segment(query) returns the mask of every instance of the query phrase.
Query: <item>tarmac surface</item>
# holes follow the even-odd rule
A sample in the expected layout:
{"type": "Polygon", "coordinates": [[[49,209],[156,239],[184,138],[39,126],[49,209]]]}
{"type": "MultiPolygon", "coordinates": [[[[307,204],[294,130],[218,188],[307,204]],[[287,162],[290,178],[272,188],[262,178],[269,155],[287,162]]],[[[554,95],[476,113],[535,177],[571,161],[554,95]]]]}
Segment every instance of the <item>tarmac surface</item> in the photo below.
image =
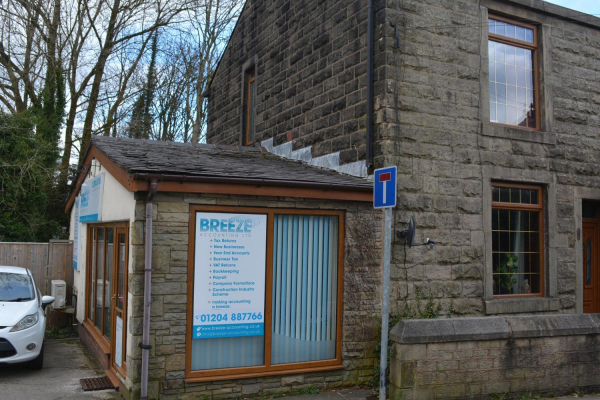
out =
{"type": "Polygon", "coordinates": [[[96,377],[105,375],[96,362],[83,347],[78,338],[73,339],[49,340],[44,341],[45,350],[43,370],[37,371],[29,370],[25,365],[15,364],[0,364],[0,399],[21,400],[27,400],[38,399],[42,400],[77,399],[100,399],[104,400],[121,399],[120,395],[114,390],[108,390],[84,392],[79,381],[82,378],[96,377]]]}
{"type": "MultiPolygon", "coordinates": [[[[45,400],[82,399],[115,400],[123,398],[114,390],[83,392],[79,379],[105,375],[102,370],[76,337],[75,339],[47,340],[45,346],[44,368],[40,371],[29,370],[25,365],[14,365],[0,364],[0,400],[29,400],[34,399],[45,400]]],[[[372,389],[341,389],[322,392],[315,395],[285,396],[284,399],[295,400],[351,400],[378,399],[378,392],[372,389]]],[[[553,400],[571,400],[575,399],[600,400],[600,395],[572,396],[553,397],[553,400]]]]}

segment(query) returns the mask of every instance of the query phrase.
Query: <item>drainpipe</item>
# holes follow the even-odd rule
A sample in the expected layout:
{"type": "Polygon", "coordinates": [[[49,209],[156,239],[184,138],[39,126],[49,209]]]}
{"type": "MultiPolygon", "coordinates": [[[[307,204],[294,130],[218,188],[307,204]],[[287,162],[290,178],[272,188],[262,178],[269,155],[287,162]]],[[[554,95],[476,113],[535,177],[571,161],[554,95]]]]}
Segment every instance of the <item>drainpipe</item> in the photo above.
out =
{"type": "Polygon", "coordinates": [[[153,212],[153,200],[154,196],[157,191],[157,179],[152,179],[150,183],[150,188],[146,202],[146,213],[145,218],[146,222],[145,237],[145,260],[144,299],[143,332],[142,344],[138,345],[142,348],[141,394],[141,400],[147,400],[148,380],[149,352],[152,347],[149,342],[151,294],[152,255],[152,234],[153,212]]]}
{"type": "Polygon", "coordinates": [[[373,58],[374,36],[374,11],[373,0],[368,0],[368,9],[367,7],[368,17],[367,44],[367,110],[366,133],[366,161],[367,173],[371,174],[374,168],[373,155],[373,125],[374,103],[374,62],[373,58]]]}

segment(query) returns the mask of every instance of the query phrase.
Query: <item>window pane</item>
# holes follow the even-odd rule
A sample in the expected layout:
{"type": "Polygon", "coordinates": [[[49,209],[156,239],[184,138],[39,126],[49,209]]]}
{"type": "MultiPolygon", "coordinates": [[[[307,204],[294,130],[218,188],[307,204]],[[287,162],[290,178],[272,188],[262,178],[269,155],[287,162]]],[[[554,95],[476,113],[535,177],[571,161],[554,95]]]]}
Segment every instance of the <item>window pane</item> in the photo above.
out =
{"type": "Polygon", "coordinates": [[[512,106],[507,106],[506,109],[506,124],[511,125],[517,125],[517,111],[516,107],[512,106]]]}
{"type": "Polygon", "coordinates": [[[516,38],[516,26],[510,24],[506,24],[506,36],[512,38],[516,38]]]}
{"type": "Polygon", "coordinates": [[[490,121],[493,122],[497,122],[497,118],[496,111],[497,106],[496,103],[490,103],[490,121]]]}
{"type": "Polygon", "coordinates": [[[506,104],[507,100],[506,90],[506,85],[502,84],[497,84],[496,86],[496,90],[497,102],[499,103],[506,104]]]}
{"type": "Polygon", "coordinates": [[[110,340],[111,336],[111,321],[112,287],[113,279],[112,281],[113,270],[114,238],[114,228],[106,228],[106,240],[107,244],[106,251],[105,276],[104,283],[104,328],[103,330],[104,336],[110,340]]]}
{"type": "Polygon", "coordinates": [[[522,203],[525,204],[531,204],[531,199],[530,195],[531,191],[529,190],[522,190],[522,195],[521,193],[522,199],[522,203]]]}
{"type": "Polygon", "coordinates": [[[494,62],[490,62],[489,65],[489,78],[490,82],[492,82],[496,81],[495,68],[495,64],[494,62]]]}
{"type": "Polygon", "coordinates": [[[517,91],[517,106],[521,108],[525,108],[528,106],[526,93],[526,89],[518,86],[517,91]]]}
{"type": "Polygon", "coordinates": [[[518,85],[517,84],[516,70],[514,66],[507,66],[506,69],[506,80],[507,84],[514,86],[518,85]]]}
{"type": "Polygon", "coordinates": [[[117,293],[117,307],[122,310],[124,306],[124,295],[125,297],[124,288],[124,282],[126,261],[125,256],[126,258],[125,234],[119,234],[118,244],[119,248],[118,260],[117,293]]]}
{"type": "MultiPolygon", "coordinates": [[[[36,298],[34,288],[30,276],[27,274],[0,272],[0,302],[18,302],[22,301],[33,300],[36,298]]],[[[5,311],[7,318],[10,311],[5,311]]]]}
{"type": "Polygon", "coordinates": [[[496,63],[496,81],[500,83],[507,83],[506,76],[506,66],[507,65],[503,64],[496,63]]]}
{"type": "Polygon", "coordinates": [[[516,48],[516,66],[520,67],[525,68],[526,64],[525,59],[525,49],[521,48],[516,48]]]}
{"type": "Polygon", "coordinates": [[[506,107],[504,104],[498,103],[497,108],[497,122],[502,124],[506,124],[506,107]]]}
{"type": "Polygon", "coordinates": [[[512,65],[512,66],[516,65],[515,56],[515,52],[516,48],[513,46],[506,45],[505,49],[506,51],[506,64],[508,65],[512,65]]]}
{"type": "Polygon", "coordinates": [[[496,21],[496,31],[495,33],[499,35],[506,36],[506,25],[504,22],[496,21]]]}
{"type": "Polygon", "coordinates": [[[531,29],[515,25],[516,24],[507,23],[496,20],[489,18],[489,32],[492,33],[503,36],[532,43],[534,42],[533,37],[533,30],[531,29]]]}
{"type": "Polygon", "coordinates": [[[492,189],[493,201],[498,202],[496,201],[500,201],[500,189],[497,187],[493,187],[492,189]]]}
{"type": "Polygon", "coordinates": [[[96,234],[97,230],[94,228],[90,230],[92,236],[91,243],[92,251],[90,267],[90,278],[88,278],[89,285],[88,312],[88,317],[90,321],[94,321],[95,310],[94,307],[94,297],[96,285],[94,283],[96,280],[96,253],[97,249],[96,240],[96,234]]]}
{"type": "Polygon", "coordinates": [[[591,218],[593,219],[598,217],[598,205],[595,203],[584,202],[582,206],[582,217],[585,218],[591,218]]]}
{"type": "Polygon", "coordinates": [[[526,29],[526,41],[532,43],[534,42],[533,34],[533,30],[529,29],[526,29]]]}
{"type": "MultiPolygon", "coordinates": [[[[541,264],[540,246],[539,245],[541,236],[539,231],[531,231],[531,221],[539,219],[539,212],[535,211],[509,210],[492,209],[492,214],[498,214],[498,223],[500,230],[492,234],[494,289],[495,294],[504,295],[540,293],[541,284],[540,280],[541,264]]],[[[524,193],[529,191],[517,189],[511,189],[511,199],[513,200],[524,193]]]]}
{"type": "Polygon", "coordinates": [[[527,110],[523,108],[518,108],[517,111],[517,119],[518,125],[523,127],[527,127],[527,110]]]}
{"type": "Polygon", "coordinates": [[[193,293],[194,299],[193,310],[193,333],[191,339],[191,371],[256,366],[262,366],[265,362],[265,345],[264,322],[265,313],[266,255],[267,216],[259,214],[202,213],[196,212],[196,229],[198,233],[194,245],[195,254],[194,261],[193,293]],[[232,233],[234,225],[236,231],[244,234],[232,233]]]}
{"type": "Polygon", "coordinates": [[[95,276],[96,284],[96,297],[95,318],[96,316],[95,324],[98,329],[102,330],[102,316],[104,293],[103,289],[104,287],[104,272],[105,260],[104,256],[105,244],[105,233],[104,228],[98,228],[98,237],[97,248],[98,246],[97,267],[95,276]]]}
{"type": "Polygon", "coordinates": [[[488,41],[488,53],[489,61],[491,62],[495,60],[495,48],[496,42],[492,41],[488,41]]]}
{"type": "Polygon", "coordinates": [[[277,215],[275,221],[273,281],[272,354],[272,363],[277,364],[334,359],[336,354],[337,310],[337,293],[338,221],[337,217],[328,217],[277,215]]]}
{"type": "Polygon", "coordinates": [[[495,102],[497,101],[496,92],[496,86],[494,82],[490,82],[490,101],[495,102]]]}
{"type": "Polygon", "coordinates": [[[516,86],[508,85],[507,86],[507,98],[506,103],[512,105],[516,105],[517,103],[517,90],[516,86]]]}
{"type": "Polygon", "coordinates": [[[525,56],[525,67],[528,69],[533,69],[533,51],[531,50],[524,50],[525,56]]]}
{"type": "Polygon", "coordinates": [[[250,142],[254,142],[255,136],[255,112],[256,82],[252,81],[250,88],[250,112],[249,119],[250,117],[249,130],[249,138],[250,142]]]}
{"type": "Polygon", "coordinates": [[[504,63],[505,61],[505,47],[507,46],[501,43],[496,43],[496,60],[494,60],[498,63],[504,63]]]}

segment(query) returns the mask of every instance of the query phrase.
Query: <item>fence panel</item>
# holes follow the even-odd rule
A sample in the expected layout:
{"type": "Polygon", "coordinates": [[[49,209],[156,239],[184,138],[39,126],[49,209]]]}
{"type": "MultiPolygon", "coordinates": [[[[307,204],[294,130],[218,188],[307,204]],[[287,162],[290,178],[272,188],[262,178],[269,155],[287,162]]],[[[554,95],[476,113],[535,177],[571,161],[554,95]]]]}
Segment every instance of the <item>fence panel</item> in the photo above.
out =
{"type": "MultiPolygon", "coordinates": [[[[73,247],[72,242],[66,241],[50,241],[50,243],[14,243],[0,242],[0,265],[24,267],[29,268],[37,285],[43,295],[50,295],[50,284],[51,280],[65,280],[67,287],[67,303],[70,305],[73,281],[73,272],[72,265],[73,247]]],[[[57,326],[64,327],[69,325],[71,321],[71,316],[61,311],[56,311],[49,309],[47,313],[47,326],[57,326]]]]}

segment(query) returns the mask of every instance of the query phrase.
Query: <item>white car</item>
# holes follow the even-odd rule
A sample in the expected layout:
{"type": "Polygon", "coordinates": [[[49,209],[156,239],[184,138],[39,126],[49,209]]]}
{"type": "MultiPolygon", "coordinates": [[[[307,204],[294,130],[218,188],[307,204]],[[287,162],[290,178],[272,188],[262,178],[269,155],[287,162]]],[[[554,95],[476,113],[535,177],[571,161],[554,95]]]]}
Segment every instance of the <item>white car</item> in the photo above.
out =
{"type": "Polygon", "coordinates": [[[42,296],[36,286],[30,271],[26,268],[7,266],[0,266],[0,364],[5,363],[13,364],[26,362],[31,369],[41,369],[43,365],[43,359],[44,349],[43,344],[46,321],[45,308],[55,300],[50,296],[42,296]]]}

